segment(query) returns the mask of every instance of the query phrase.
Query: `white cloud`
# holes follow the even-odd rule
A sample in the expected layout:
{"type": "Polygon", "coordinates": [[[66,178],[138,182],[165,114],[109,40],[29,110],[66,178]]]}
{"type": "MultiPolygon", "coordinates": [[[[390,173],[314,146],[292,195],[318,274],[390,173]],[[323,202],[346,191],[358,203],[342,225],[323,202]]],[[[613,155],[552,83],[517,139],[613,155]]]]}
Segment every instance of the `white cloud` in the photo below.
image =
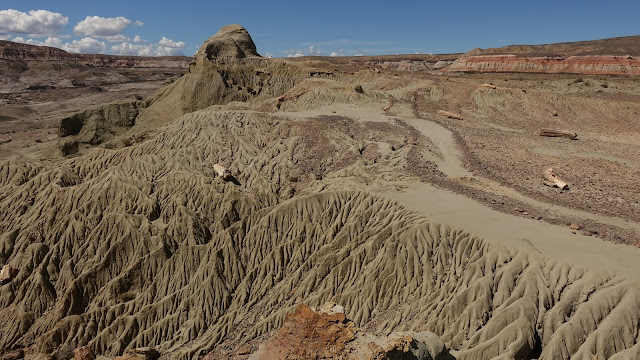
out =
{"type": "Polygon", "coordinates": [[[62,48],[63,44],[61,39],[56,37],[49,37],[44,41],[38,41],[33,39],[29,39],[24,42],[27,44],[41,46],[47,46],[51,47],[62,48]]]}
{"type": "Polygon", "coordinates": [[[125,42],[111,46],[111,52],[118,55],[125,55],[146,56],[153,56],[154,49],[153,45],[139,45],[133,44],[129,42],[125,42]]]}
{"type": "Polygon", "coordinates": [[[9,40],[11,37],[11,35],[4,34],[0,34],[0,40],[9,40]]]}
{"type": "Polygon", "coordinates": [[[344,49],[340,49],[336,52],[337,51],[332,51],[330,55],[332,57],[340,56],[344,56],[344,49]]]}
{"type": "MultiPolygon", "coordinates": [[[[135,42],[136,38],[134,38],[134,43],[128,42],[124,42],[111,46],[111,51],[115,54],[122,55],[145,56],[182,56],[183,54],[182,49],[187,45],[181,41],[177,42],[164,37],[157,44],[136,44],[135,42]]],[[[145,41],[138,37],[140,41],[145,41]]]]}
{"type": "Polygon", "coordinates": [[[156,54],[153,56],[182,56],[184,55],[181,49],[177,48],[167,47],[157,46],[156,49],[156,54]]]}
{"type": "Polygon", "coordinates": [[[298,57],[302,57],[305,56],[304,52],[301,50],[296,50],[292,49],[284,52],[286,53],[288,58],[298,57]]]}
{"type": "Polygon", "coordinates": [[[268,52],[266,52],[265,57],[268,58],[272,58],[274,57],[272,53],[268,52]]]}
{"type": "Polygon", "coordinates": [[[316,48],[314,45],[310,45],[309,48],[309,55],[314,56],[320,55],[320,53],[316,48]]]}
{"type": "Polygon", "coordinates": [[[68,52],[77,53],[106,53],[107,47],[105,43],[92,38],[86,37],[80,40],[74,40],[68,43],[64,43],[59,37],[48,37],[45,41],[41,41],[32,39],[25,39],[21,37],[16,37],[11,41],[25,43],[30,45],[54,47],[62,49],[68,52]]]}
{"type": "Polygon", "coordinates": [[[186,45],[184,42],[180,41],[177,42],[172,40],[165,37],[162,37],[158,44],[163,47],[171,48],[180,49],[184,48],[186,45]]]}
{"type": "Polygon", "coordinates": [[[78,23],[73,30],[77,35],[85,35],[101,37],[106,37],[115,36],[121,34],[123,30],[131,24],[130,20],[123,17],[111,18],[105,18],[97,16],[87,16],[84,20],[78,23]]]}
{"type": "Polygon", "coordinates": [[[120,34],[112,36],[99,37],[109,42],[121,42],[130,41],[130,37],[129,39],[127,36],[120,34]]]}
{"type": "Polygon", "coordinates": [[[374,45],[391,45],[393,42],[375,41],[363,41],[348,39],[337,39],[333,40],[319,42],[307,43],[304,45],[328,46],[344,46],[346,47],[351,46],[374,45]]]}
{"type": "Polygon", "coordinates": [[[147,41],[143,39],[138,35],[136,35],[133,40],[134,43],[143,43],[147,42],[147,41]]]}
{"type": "Polygon", "coordinates": [[[60,32],[65,25],[68,24],[68,17],[65,17],[61,14],[43,10],[32,10],[27,13],[12,9],[0,10],[0,33],[11,33],[32,34],[32,36],[41,36],[52,35],[60,32]]]}
{"type": "Polygon", "coordinates": [[[69,52],[76,53],[106,53],[107,47],[106,43],[89,37],[86,37],[80,40],[74,40],[70,43],[66,43],[62,45],[62,49],[69,52]]]}
{"type": "Polygon", "coordinates": [[[142,21],[138,20],[136,20],[133,24],[134,27],[140,27],[144,26],[144,23],[142,21]]]}

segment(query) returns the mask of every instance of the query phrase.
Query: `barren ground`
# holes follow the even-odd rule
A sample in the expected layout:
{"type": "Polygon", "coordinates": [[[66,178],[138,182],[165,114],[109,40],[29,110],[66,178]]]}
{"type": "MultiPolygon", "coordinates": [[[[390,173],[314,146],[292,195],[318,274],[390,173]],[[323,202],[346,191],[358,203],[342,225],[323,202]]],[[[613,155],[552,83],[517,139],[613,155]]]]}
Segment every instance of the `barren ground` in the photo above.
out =
{"type": "Polygon", "coordinates": [[[58,157],[55,151],[50,150],[57,142],[58,123],[60,119],[88,107],[118,100],[143,98],[181,75],[186,70],[176,69],[149,69],[101,68],[58,61],[12,61],[0,59],[0,67],[3,71],[0,77],[0,158],[19,154],[33,157],[53,159],[58,157]]]}

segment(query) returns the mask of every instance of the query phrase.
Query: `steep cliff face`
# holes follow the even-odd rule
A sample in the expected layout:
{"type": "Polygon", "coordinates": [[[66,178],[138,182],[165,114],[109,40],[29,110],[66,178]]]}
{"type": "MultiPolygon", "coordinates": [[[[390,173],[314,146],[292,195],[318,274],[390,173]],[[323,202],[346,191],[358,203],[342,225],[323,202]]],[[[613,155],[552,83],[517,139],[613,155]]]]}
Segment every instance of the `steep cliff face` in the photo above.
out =
{"type": "Polygon", "coordinates": [[[557,57],[521,57],[514,55],[486,55],[482,56],[466,56],[457,60],[442,71],[449,72],[515,72],[538,73],[563,73],[605,75],[635,75],[640,74],[640,59],[629,56],[572,56],[567,58],[557,57]]]}
{"type": "Polygon", "coordinates": [[[78,144],[97,145],[125,132],[135,124],[135,120],[139,113],[145,106],[144,101],[126,101],[114,102],[88,109],[65,118],[61,119],[59,126],[59,147],[63,155],[68,155],[74,153],[78,150],[78,144]]]}
{"type": "Polygon", "coordinates": [[[152,68],[186,68],[191,58],[183,56],[151,57],[125,56],[121,56],[98,54],[78,54],[70,53],[58,48],[43,46],[37,46],[6,41],[0,41],[0,59],[17,60],[60,60],[92,65],[102,67],[129,67],[152,68]]]}

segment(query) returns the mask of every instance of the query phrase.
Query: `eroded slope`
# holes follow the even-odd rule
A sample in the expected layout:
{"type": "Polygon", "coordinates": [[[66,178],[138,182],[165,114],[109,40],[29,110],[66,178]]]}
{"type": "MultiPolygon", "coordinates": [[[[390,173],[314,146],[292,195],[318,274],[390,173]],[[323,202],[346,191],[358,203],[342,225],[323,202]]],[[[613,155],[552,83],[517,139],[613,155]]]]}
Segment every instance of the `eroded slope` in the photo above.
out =
{"type": "Polygon", "coordinates": [[[378,132],[353,121],[337,117],[306,120],[289,119],[257,112],[208,110],[189,114],[161,129],[152,139],[120,150],[95,150],[86,155],[65,161],[58,167],[16,159],[3,162],[0,175],[1,213],[0,261],[19,269],[18,277],[0,289],[1,312],[0,347],[4,350],[33,346],[31,351],[61,356],[77,346],[88,344],[95,353],[114,356],[134,347],[153,346],[168,358],[197,358],[217,346],[232,349],[248,342],[255,343],[275,329],[298,302],[318,305],[330,300],[344,305],[357,325],[380,334],[400,330],[431,331],[439,335],[458,359],[527,358],[535,356],[550,359],[591,356],[627,358],[638,356],[638,284],[610,274],[594,273],[544,259],[539,253],[500,248],[462,231],[434,224],[394,203],[360,191],[318,192],[336,176],[380,182],[391,173],[400,175],[411,147],[401,147],[404,127],[389,125],[378,132]],[[226,182],[211,177],[209,164],[220,161],[230,164],[236,181],[226,182]],[[385,153],[376,149],[360,150],[366,144],[398,144],[398,150],[385,153]],[[306,128],[327,140],[308,143],[302,135],[306,128]],[[311,194],[285,200],[297,192],[311,194]]]}

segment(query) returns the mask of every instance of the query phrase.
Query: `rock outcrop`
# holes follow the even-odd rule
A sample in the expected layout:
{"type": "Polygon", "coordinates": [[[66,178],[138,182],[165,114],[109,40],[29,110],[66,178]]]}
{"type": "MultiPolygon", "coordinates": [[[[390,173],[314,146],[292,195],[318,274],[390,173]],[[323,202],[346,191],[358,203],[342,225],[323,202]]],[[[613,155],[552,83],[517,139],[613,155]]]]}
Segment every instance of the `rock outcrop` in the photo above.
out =
{"type": "Polygon", "coordinates": [[[4,265],[0,271],[0,285],[3,285],[8,283],[16,277],[19,271],[19,270],[14,268],[10,265],[6,264],[8,265],[4,265]]]}
{"type": "Polygon", "coordinates": [[[74,351],[74,355],[73,360],[95,360],[95,356],[94,354],[89,347],[85,346],[81,346],[83,347],[76,348],[74,351]]]}
{"type": "MultiPolygon", "coordinates": [[[[216,105],[222,105],[233,101],[244,102],[257,101],[279,96],[309,76],[306,66],[295,64],[285,64],[283,60],[264,59],[257,53],[256,47],[247,31],[239,25],[227,25],[205,42],[190,64],[188,73],[169,85],[148,97],[144,102],[121,102],[98,107],[83,111],[61,120],[59,127],[61,139],[58,144],[63,155],[75,154],[83,146],[96,146],[119,136],[128,137],[162,125],[185,114],[216,105]]],[[[126,138],[117,143],[123,144],[127,142],[126,138]]]]}
{"type": "Polygon", "coordinates": [[[122,134],[135,125],[135,121],[139,113],[145,106],[144,101],[121,101],[98,106],[82,111],[60,120],[59,127],[59,147],[61,151],[65,156],[76,152],[80,144],[89,145],[97,145],[112,139],[117,136],[122,134]]]}
{"type": "Polygon", "coordinates": [[[211,61],[222,62],[248,58],[261,57],[257,52],[256,46],[247,30],[239,25],[234,24],[224,26],[214,35],[205,41],[195,56],[196,58],[203,57],[211,61]]]}
{"type": "MultiPolygon", "coordinates": [[[[319,359],[372,360],[384,359],[405,360],[444,360],[453,359],[442,340],[435,334],[428,332],[400,332],[392,333],[388,336],[376,336],[359,330],[352,321],[346,319],[344,307],[331,303],[317,310],[301,303],[293,313],[287,316],[281,329],[258,349],[249,359],[254,360],[319,359]]],[[[205,360],[220,359],[222,355],[214,352],[205,357],[205,360]]]]}
{"type": "Polygon", "coordinates": [[[260,350],[251,358],[257,360],[297,359],[326,358],[337,358],[345,354],[346,345],[355,339],[357,330],[355,324],[351,321],[347,321],[345,313],[319,312],[301,303],[293,313],[287,316],[281,329],[268,341],[262,345],[260,350]]]}
{"type": "Polygon", "coordinates": [[[243,102],[257,101],[279,96],[309,76],[308,69],[302,65],[287,63],[281,60],[263,58],[257,53],[255,45],[247,31],[239,25],[228,25],[221,28],[219,32],[206,40],[191,62],[188,73],[169,86],[157,92],[148,98],[149,106],[136,121],[136,128],[141,130],[163,124],[182,115],[214,105],[223,105],[234,101],[243,102]]]}

